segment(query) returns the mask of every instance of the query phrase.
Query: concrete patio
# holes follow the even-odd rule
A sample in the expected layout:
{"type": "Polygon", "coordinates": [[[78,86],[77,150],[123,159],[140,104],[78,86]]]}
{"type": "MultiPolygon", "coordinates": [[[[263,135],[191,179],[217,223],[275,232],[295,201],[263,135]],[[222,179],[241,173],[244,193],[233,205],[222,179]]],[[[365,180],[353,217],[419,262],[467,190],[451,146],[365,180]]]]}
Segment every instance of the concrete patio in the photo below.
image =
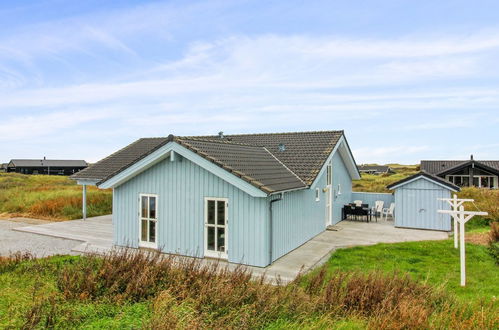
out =
{"type": "MultiPolygon", "coordinates": [[[[384,221],[370,222],[343,221],[332,228],[335,230],[328,230],[318,235],[301,246],[282,257],[266,268],[248,267],[256,277],[264,274],[270,279],[280,278],[284,282],[288,282],[294,279],[300,272],[304,273],[327,261],[331,255],[336,249],[364,245],[371,245],[379,243],[390,243],[410,241],[433,240],[442,240],[448,238],[448,233],[435,231],[395,228],[392,221],[384,221]]],[[[82,253],[104,253],[112,250],[112,226],[111,215],[81,220],[76,220],[20,227],[12,230],[78,241],[82,242],[72,249],[73,252],[82,253]]],[[[226,263],[230,268],[234,268],[238,265],[226,263]]],[[[203,262],[213,262],[209,259],[203,259],[203,262]]]]}

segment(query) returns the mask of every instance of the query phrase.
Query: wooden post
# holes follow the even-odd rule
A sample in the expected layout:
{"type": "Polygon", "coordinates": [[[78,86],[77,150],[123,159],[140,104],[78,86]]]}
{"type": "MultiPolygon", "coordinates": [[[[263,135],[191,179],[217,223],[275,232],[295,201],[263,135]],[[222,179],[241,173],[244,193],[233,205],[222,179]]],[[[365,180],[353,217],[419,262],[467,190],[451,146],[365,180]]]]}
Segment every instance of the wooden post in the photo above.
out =
{"type": "Polygon", "coordinates": [[[460,260],[461,280],[461,286],[465,286],[466,284],[466,277],[465,256],[465,236],[464,229],[465,223],[464,206],[461,205],[459,208],[460,214],[458,215],[460,218],[459,224],[460,226],[459,232],[460,230],[460,260]]]}
{"type": "Polygon", "coordinates": [[[86,185],[82,185],[83,189],[82,207],[83,220],[86,220],[87,214],[86,195],[87,192],[86,185]]]}
{"type": "MultiPolygon", "coordinates": [[[[454,246],[457,250],[458,246],[458,224],[457,217],[458,216],[454,215],[451,217],[453,218],[454,228],[454,246]]],[[[457,210],[458,203],[457,198],[457,194],[454,194],[453,199],[452,208],[453,210],[457,210]]]]}

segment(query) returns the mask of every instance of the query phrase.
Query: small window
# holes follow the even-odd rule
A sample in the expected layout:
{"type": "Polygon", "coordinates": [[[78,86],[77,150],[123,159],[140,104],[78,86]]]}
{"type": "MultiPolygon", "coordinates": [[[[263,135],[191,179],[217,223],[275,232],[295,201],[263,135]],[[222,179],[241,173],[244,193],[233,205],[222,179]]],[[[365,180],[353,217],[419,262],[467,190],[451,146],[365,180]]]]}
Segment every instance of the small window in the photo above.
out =
{"type": "Polygon", "coordinates": [[[320,189],[318,188],[316,188],[315,193],[315,201],[318,202],[320,201],[320,189]]]}

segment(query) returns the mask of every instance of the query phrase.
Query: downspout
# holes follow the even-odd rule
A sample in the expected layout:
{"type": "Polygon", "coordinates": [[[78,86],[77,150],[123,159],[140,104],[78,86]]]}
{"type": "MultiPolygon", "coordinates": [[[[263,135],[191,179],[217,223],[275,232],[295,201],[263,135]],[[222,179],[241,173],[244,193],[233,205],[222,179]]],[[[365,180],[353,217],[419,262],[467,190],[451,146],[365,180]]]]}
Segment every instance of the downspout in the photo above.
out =
{"type": "Polygon", "coordinates": [[[270,257],[269,265],[272,264],[273,260],[273,210],[272,206],[274,202],[277,202],[282,200],[283,198],[283,194],[281,193],[278,198],[271,200],[269,204],[269,259],[270,257]]]}

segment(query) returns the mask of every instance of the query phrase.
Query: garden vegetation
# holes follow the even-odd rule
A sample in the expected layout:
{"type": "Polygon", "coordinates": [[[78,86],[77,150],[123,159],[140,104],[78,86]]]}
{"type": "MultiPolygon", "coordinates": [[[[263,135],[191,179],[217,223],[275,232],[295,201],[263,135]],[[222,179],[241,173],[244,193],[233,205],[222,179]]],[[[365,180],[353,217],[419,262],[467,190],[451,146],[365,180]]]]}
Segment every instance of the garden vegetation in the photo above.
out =
{"type": "Polygon", "coordinates": [[[103,256],[67,257],[54,257],[36,260],[27,255],[19,254],[0,260],[0,288],[3,294],[0,299],[0,327],[21,328],[121,328],[178,329],[331,328],[373,328],[396,329],[421,328],[463,328],[490,329],[499,327],[497,310],[493,302],[463,302],[439,287],[413,279],[408,275],[378,271],[330,271],[326,267],[286,285],[271,284],[263,277],[253,278],[246,268],[240,267],[232,271],[215,263],[203,263],[197,259],[182,258],[134,250],[119,250],[103,256]]]}

